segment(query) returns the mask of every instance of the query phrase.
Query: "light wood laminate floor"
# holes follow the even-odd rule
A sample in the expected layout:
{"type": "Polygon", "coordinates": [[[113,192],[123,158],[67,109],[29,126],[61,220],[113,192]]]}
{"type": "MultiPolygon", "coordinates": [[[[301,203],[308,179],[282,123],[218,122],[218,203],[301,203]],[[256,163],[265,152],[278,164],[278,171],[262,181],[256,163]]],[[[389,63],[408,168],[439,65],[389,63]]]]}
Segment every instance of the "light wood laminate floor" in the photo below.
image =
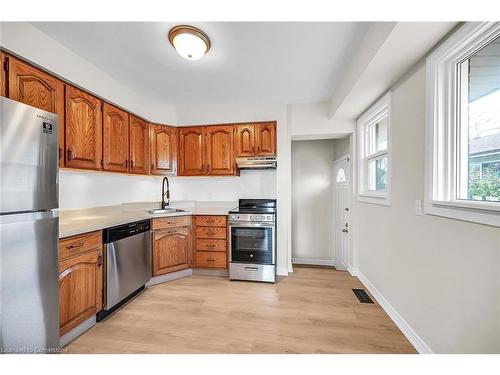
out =
{"type": "Polygon", "coordinates": [[[226,278],[206,276],[192,276],[151,287],[103,322],[99,323],[66,347],[68,353],[415,353],[415,350],[378,304],[360,304],[350,289],[363,287],[359,281],[345,272],[328,269],[296,267],[290,276],[282,279],[275,285],[270,284],[230,281],[226,278]]]}

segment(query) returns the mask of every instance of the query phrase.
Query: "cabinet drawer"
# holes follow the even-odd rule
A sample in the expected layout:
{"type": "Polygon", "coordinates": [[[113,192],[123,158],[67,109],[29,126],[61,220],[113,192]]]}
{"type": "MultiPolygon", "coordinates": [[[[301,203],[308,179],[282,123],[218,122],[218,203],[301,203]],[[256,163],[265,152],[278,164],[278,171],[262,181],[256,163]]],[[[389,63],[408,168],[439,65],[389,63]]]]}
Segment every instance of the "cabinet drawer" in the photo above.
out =
{"type": "Polygon", "coordinates": [[[197,251],[195,255],[195,266],[202,268],[226,268],[226,252],[215,252],[201,251],[197,251]]]}
{"type": "Polygon", "coordinates": [[[159,218],[153,219],[153,230],[170,228],[186,226],[190,226],[191,222],[191,220],[190,216],[182,216],[180,217],[173,217],[159,218]]]}
{"type": "Polygon", "coordinates": [[[195,242],[195,246],[196,250],[201,251],[221,251],[226,252],[227,245],[226,244],[226,240],[224,239],[202,239],[198,238],[195,242]]]}
{"type": "Polygon", "coordinates": [[[186,226],[182,227],[178,227],[169,229],[170,228],[155,231],[153,237],[155,241],[165,236],[177,234],[178,235],[184,236],[188,236],[189,234],[189,230],[190,228],[186,226]]]}
{"type": "Polygon", "coordinates": [[[196,226],[225,227],[226,227],[227,221],[227,217],[225,216],[196,216],[195,220],[196,226]]]}
{"type": "Polygon", "coordinates": [[[101,231],[97,231],[75,236],[65,238],[60,240],[59,247],[59,251],[60,259],[62,259],[88,251],[88,250],[99,249],[102,247],[102,235],[101,231]]]}
{"type": "Polygon", "coordinates": [[[222,228],[218,227],[196,227],[196,229],[195,234],[197,239],[226,239],[227,235],[227,231],[225,227],[222,228]]]}

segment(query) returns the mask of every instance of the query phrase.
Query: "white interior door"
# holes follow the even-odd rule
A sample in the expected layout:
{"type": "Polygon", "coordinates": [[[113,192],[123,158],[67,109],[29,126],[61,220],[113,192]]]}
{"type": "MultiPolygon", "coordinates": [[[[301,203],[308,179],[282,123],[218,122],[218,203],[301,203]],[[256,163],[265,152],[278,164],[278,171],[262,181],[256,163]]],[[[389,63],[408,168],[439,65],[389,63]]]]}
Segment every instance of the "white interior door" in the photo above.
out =
{"type": "Polygon", "coordinates": [[[336,268],[342,270],[346,270],[349,263],[349,219],[350,207],[349,196],[350,174],[350,157],[348,156],[336,161],[334,168],[334,181],[335,179],[334,192],[335,197],[334,202],[335,206],[334,208],[335,216],[334,225],[335,256],[334,263],[336,268]]]}

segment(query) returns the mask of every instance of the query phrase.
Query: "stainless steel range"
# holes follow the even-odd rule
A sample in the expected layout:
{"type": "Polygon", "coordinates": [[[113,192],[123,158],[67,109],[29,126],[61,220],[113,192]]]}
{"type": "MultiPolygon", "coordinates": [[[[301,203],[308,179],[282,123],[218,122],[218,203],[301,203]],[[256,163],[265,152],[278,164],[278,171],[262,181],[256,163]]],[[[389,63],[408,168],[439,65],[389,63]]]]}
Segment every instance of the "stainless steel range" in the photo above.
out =
{"type": "Polygon", "coordinates": [[[274,283],[276,280],[276,200],[272,199],[239,199],[239,207],[229,212],[229,224],[230,234],[229,239],[230,253],[229,274],[230,280],[244,280],[270,282],[274,283]]]}

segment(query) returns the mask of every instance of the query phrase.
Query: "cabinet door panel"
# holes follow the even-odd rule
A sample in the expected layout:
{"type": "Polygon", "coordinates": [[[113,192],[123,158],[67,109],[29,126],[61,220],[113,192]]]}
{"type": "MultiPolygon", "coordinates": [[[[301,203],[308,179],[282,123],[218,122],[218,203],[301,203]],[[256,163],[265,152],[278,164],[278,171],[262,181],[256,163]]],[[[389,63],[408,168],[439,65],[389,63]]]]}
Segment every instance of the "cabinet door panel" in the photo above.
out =
{"type": "Polygon", "coordinates": [[[107,103],[103,103],[103,169],[109,171],[124,172],[128,172],[129,138],[129,117],[128,113],[107,103]]]}
{"type": "Polygon", "coordinates": [[[265,124],[260,124],[256,125],[256,156],[271,156],[276,155],[276,123],[267,123],[265,124]]]}
{"type": "Polygon", "coordinates": [[[151,174],[160,175],[175,175],[177,171],[177,152],[178,134],[177,130],[173,127],[161,125],[150,125],[150,140],[151,148],[150,152],[151,162],[151,174]]]}
{"type": "Polygon", "coordinates": [[[60,335],[63,335],[76,326],[101,310],[102,306],[102,251],[99,249],[60,262],[59,271],[60,305],[60,335]]]}
{"type": "Polygon", "coordinates": [[[98,170],[101,166],[102,154],[102,122],[101,101],[98,99],[72,86],[66,85],[66,129],[65,134],[66,142],[66,150],[65,154],[67,167],[90,169],[98,170]]]}
{"type": "Polygon", "coordinates": [[[250,157],[255,155],[255,129],[254,125],[236,125],[235,138],[236,157],[250,157]]]}
{"type": "Polygon", "coordinates": [[[189,227],[183,227],[179,228],[154,231],[153,254],[153,276],[156,276],[184,269],[189,268],[190,234],[189,227]]]}
{"type": "Polygon", "coordinates": [[[184,176],[195,175],[202,175],[206,174],[206,166],[204,160],[204,156],[203,127],[186,127],[179,130],[180,143],[179,162],[179,174],[184,176]]]}
{"type": "Polygon", "coordinates": [[[234,136],[233,131],[234,129],[232,125],[226,126],[212,126],[206,127],[204,132],[205,140],[206,163],[207,167],[207,174],[212,175],[233,175],[235,170],[235,165],[233,145],[234,136]]]}
{"type": "Polygon", "coordinates": [[[61,167],[64,163],[64,115],[64,83],[56,78],[13,57],[8,57],[9,66],[8,77],[8,94],[9,98],[49,112],[56,113],[59,117],[59,164],[61,167]]]}
{"type": "Polygon", "coordinates": [[[129,171],[132,173],[143,174],[148,174],[149,168],[149,123],[134,116],[130,115],[130,131],[129,135],[130,143],[129,157],[130,163],[129,171]]]}
{"type": "Polygon", "coordinates": [[[6,57],[4,53],[0,51],[0,96],[2,96],[6,97],[7,95],[7,89],[6,84],[7,86],[6,72],[4,68],[5,60],[6,62],[6,57]]]}

